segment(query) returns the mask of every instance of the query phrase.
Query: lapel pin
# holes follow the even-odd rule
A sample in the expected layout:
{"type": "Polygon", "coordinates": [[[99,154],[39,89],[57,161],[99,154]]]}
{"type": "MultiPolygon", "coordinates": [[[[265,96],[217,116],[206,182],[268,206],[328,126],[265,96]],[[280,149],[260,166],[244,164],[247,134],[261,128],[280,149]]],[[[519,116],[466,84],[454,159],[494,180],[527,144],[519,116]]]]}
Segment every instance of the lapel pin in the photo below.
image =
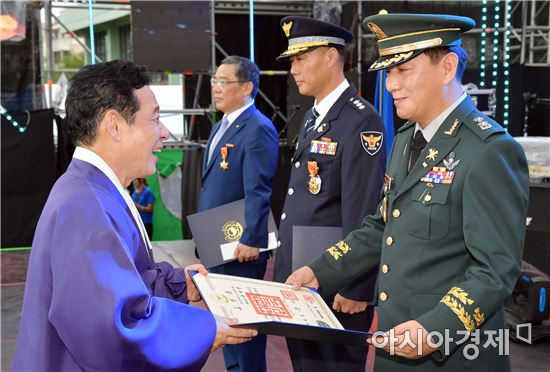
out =
{"type": "Polygon", "coordinates": [[[428,151],[428,156],[427,154],[426,158],[432,161],[434,161],[438,154],[438,151],[436,149],[430,148],[428,151]]]}

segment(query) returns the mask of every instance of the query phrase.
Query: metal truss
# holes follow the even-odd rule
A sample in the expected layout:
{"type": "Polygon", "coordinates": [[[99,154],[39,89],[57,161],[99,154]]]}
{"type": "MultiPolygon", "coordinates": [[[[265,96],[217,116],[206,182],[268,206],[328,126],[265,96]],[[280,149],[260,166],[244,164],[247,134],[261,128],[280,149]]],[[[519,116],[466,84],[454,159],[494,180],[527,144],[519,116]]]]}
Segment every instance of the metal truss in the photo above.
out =
{"type": "Polygon", "coordinates": [[[512,27],[511,32],[510,43],[511,63],[519,63],[527,66],[538,67],[550,67],[550,1],[546,0],[524,0],[522,1],[513,1],[512,14],[512,18],[516,20],[515,25],[521,27],[512,27]],[[521,18],[521,23],[516,21],[521,18]]]}

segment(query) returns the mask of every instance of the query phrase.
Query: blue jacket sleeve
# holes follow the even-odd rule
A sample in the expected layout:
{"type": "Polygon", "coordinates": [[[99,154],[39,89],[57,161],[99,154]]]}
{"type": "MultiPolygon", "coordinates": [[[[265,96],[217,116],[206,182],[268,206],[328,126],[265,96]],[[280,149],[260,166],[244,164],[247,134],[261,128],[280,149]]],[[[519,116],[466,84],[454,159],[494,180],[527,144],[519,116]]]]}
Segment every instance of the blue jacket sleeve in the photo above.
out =
{"type": "Polygon", "coordinates": [[[245,197],[245,227],[240,242],[251,247],[266,248],[268,241],[267,231],[268,225],[268,219],[270,208],[270,201],[272,190],[272,186],[271,182],[275,175],[278,161],[278,136],[271,122],[248,123],[248,125],[255,125],[254,138],[251,138],[246,150],[243,167],[243,178],[245,197]]]}
{"type": "MultiPolygon", "coordinates": [[[[383,182],[386,160],[386,154],[385,135],[379,150],[373,155],[368,154],[362,146],[361,131],[375,131],[385,134],[381,118],[373,111],[368,115],[361,115],[361,124],[357,126],[358,129],[346,143],[343,150],[341,183],[342,197],[342,218],[343,236],[347,236],[352,231],[360,227],[364,217],[375,213],[380,201],[380,194],[383,182]]],[[[344,297],[359,301],[371,301],[374,297],[376,281],[377,266],[364,274],[348,286],[338,292],[344,297]]]]}

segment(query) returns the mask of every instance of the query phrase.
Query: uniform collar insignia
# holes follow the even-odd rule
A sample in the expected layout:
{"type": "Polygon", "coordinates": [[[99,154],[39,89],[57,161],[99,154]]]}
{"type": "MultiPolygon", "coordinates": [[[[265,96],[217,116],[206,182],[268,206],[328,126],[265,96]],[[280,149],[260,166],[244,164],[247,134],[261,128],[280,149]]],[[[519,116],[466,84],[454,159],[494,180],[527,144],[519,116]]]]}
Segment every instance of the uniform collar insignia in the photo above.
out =
{"type": "Polygon", "coordinates": [[[444,131],[444,133],[448,135],[452,135],[459,123],[459,120],[457,119],[455,119],[451,126],[448,130],[444,131]]]}

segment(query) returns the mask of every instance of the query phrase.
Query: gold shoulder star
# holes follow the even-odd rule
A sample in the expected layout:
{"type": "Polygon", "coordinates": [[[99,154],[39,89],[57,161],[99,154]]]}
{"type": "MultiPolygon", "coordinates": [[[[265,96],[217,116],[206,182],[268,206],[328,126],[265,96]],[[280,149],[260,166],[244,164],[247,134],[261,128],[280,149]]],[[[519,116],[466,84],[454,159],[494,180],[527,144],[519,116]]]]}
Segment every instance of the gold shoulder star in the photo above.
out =
{"type": "Polygon", "coordinates": [[[426,158],[432,161],[434,161],[438,154],[438,151],[432,148],[431,147],[428,151],[428,156],[427,154],[426,158]]]}

